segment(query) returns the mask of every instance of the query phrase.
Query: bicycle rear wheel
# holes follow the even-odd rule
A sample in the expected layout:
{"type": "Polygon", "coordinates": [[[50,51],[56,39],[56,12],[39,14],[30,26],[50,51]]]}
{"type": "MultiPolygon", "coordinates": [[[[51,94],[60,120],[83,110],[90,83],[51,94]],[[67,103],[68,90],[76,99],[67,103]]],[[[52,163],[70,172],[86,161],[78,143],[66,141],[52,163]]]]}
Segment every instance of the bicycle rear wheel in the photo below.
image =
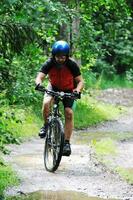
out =
{"type": "Polygon", "coordinates": [[[62,122],[58,119],[52,119],[48,127],[46,140],[45,140],[44,157],[44,164],[47,171],[54,172],[58,167],[60,163],[62,155],[63,148],[64,142],[64,134],[62,122]]]}

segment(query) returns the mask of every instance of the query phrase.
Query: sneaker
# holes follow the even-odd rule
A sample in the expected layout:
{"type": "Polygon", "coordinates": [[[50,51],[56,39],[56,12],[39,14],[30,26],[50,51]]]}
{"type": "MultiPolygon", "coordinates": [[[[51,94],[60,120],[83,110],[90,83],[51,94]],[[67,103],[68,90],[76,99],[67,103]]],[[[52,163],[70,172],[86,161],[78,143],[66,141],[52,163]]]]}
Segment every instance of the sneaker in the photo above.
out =
{"type": "Polygon", "coordinates": [[[66,156],[70,156],[71,152],[70,142],[69,144],[69,142],[65,142],[64,145],[63,150],[63,154],[61,155],[66,156]]]}
{"type": "Polygon", "coordinates": [[[45,138],[47,130],[47,125],[44,125],[40,130],[39,134],[40,138],[45,138]]]}

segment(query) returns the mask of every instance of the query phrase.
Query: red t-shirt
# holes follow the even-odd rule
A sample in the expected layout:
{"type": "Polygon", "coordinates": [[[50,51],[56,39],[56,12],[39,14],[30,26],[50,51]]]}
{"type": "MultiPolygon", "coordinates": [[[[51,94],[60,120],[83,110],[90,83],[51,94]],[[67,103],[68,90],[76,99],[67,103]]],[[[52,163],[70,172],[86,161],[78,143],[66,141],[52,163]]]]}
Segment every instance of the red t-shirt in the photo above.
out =
{"type": "Polygon", "coordinates": [[[59,66],[53,58],[51,58],[45,62],[42,66],[40,72],[45,73],[43,74],[48,74],[49,78],[49,80],[52,86],[57,89],[63,91],[71,90],[71,92],[74,88],[74,80],[77,76],[81,75],[81,73],[79,67],[76,62],[69,58],[60,68],[59,66]]]}

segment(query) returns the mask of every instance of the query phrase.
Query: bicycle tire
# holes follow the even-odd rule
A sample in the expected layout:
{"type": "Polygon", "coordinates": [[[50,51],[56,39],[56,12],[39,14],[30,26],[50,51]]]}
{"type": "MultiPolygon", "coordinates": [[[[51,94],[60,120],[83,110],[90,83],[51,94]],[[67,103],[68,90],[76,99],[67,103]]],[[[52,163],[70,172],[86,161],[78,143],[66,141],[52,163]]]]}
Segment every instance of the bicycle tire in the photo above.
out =
{"type": "Polygon", "coordinates": [[[61,120],[57,118],[55,118],[50,121],[47,132],[47,136],[45,141],[44,154],[44,161],[45,169],[50,172],[52,172],[56,171],[60,163],[62,155],[64,142],[64,135],[63,126],[61,120]]]}

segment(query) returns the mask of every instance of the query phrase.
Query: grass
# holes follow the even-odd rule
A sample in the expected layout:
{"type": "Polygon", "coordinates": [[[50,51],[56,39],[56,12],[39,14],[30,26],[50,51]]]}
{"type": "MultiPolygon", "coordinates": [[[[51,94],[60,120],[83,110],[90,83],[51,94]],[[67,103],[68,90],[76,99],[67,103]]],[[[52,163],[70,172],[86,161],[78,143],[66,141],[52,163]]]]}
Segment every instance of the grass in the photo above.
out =
{"type": "Polygon", "coordinates": [[[0,197],[2,198],[0,198],[1,200],[4,195],[4,190],[10,186],[15,185],[17,185],[19,182],[19,180],[16,175],[13,171],[11,167],[4,164],[2,160],[0,166],[0,197]]]}
{"type": "Polygon", "coordinates": [[[4,110],[3,118],[6,119],[6,126],[7,130],[8,130],[12,133],[15,138],[19,138],[24,139],[29,138],[29,137],[37,135],[41,122],[41,120],[36,116],[32,110],[32,108],[25,109],[16,107],[6,107],[4,110]]]}
{"type": "Polygon", "coordinates": [[[117,173],[119,173],[121,177],[127,181],[128,183],[133,185],[133,168],[126,168],[118,167],[115,169],[117,173]]]}
{"type": "MultiPolygon", "coordinates": [[[[2,126],[0,130],[2,131],[2,134],[0,135],[1,141],[0,146],[1,144],[1,150],[5,153],[9,153],[7,144],[12,143],[18,143],[18,144],[24,140],[29,138],[32,136],[37,136],[41,124],[41,120],[35,115],[31,108],[25,109],[21,108],[13,107],[6,106],[6,107],[1,108],[2,112],[1,117],[2,126]],[[6,144],[6,149],[5,147],[6,144]]],[[[0,166],[0,195],[1,199],[4,193],[4,191],[7,187],[18,184],[18,179],[15,173],[10,166],[5,165],[5,164],[1,159],[0,166]]],[[[2,155],[0,155],[0,157],[2,157],[2,155]]]]}
{"type": "MultiPolygon", "coordinates": [[[[98,161],[104,165],[108,169],[118,174],[119,174],[119,176],[125,180],[130,184],[133,184],[133,168],[126,168],[119,166],[117,166],[113,160],[110,158],[116,158],[114,157],[119,156],[119,153],[117,147],[117,142],[115,142],[119,139],[115,137],[111,137],[116,139],[111,139],[110,137],[108,138],[103,138],[100,140],[93,139],[91,142],[91,146],[93,150],[98,161]]],[[[129,139],[131,137],[130,133],[129,135],[129,139]]],[[[128,138],[128,136],[125,137],[128,138]]],[[[132,137],[133,139],[133,136],[132,137]]]]}
{"type": "Polygon", "coordinates": [[[110,159],[107,158],[109,157],[116,156],[118,152],[117,153],[117,148],[115,143],[114,140],[113,140],[110,138],[105,138],[107,139],[102,139],[99,141],[98,141],[94,139],[91,142],[91,146],[93,149],[95,153],[95,155],[98,161],[106,166],[112,166],[112,163],[110,159]]]}
{"type": "Polygon", "coordinates": [[[80,101],[78,101],[76,107],[74,115],[74,124],[75,128],[81,129],[79,128],[85,128],[91,125],[94,125],[99,123],[103,121],[115,119],[121,113],[123,109],[119,107],[114,106],[105,104],[103,103],[99,103],[88,95],[84,95],[80,101]]]}
{"type": "Polygon", "coordinates": [[[124,78],[124,77],[116,75],[113,79],[108,81],[108,80],[107,78],[103,78],[100,83],[100,85],[99,83],[100,88],[104,89],[111,88],[133,88],[133,84],[132,81],[129,81],[124,78]]]}
{"type": "Polygon", "coordinates": [[[91,143],[94,148],[95,148],[95,152],[98,156],[111,155],[115,155],[117,154],[117,150],[116,145],[114,141],[115,140],[113,140],[109,138],[105,138],[107,139],[103,139],[99,141],[93,140],[92,139],[92,143],[91,143]]]}
{"type": "Polygon", "coordinates": [[[95,74],[90,71],[88,72],[90,73],[83,73],[83,75],[85,82],[85,87],[87,91],[89,89],[87,88],[99,89],[116,88],[133,88],[133,83],[131,79],[130,81],[123,75],[113,75],[108,77],[102,73],[101,74],[98,78],[96,78],[96,74],[95,74]]]}

